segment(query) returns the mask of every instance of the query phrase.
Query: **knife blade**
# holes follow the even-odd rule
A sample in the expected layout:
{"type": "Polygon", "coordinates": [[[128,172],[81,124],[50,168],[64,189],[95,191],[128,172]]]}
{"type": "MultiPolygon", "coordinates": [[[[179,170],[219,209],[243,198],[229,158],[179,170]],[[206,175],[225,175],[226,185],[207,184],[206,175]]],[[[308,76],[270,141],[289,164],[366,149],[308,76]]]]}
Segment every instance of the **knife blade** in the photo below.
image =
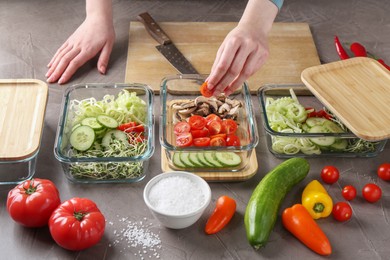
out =
{"type": "Polygon", "coordinates": [[[185,57],[177,48],[169,37],[155,21],[147,11],[138,15],[137,19],[144,25],[147,31],[156,41],[160,43],[156,48],[170,63],[176,69],[182,74],[199,74],[195,68],[192,65],[185,57]]]}

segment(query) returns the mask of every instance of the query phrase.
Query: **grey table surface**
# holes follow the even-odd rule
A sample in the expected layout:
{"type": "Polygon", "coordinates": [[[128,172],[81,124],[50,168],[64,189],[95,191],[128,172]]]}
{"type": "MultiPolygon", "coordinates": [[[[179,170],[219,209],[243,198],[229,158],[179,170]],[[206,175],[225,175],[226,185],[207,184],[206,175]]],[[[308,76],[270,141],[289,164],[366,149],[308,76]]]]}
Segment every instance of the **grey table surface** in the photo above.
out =
{"type": "MultiPolygon", "coordinates": [[[[96,59],[89,62],[79,70],[69,83],[62,86],[49,84],[49,97],[40,152],[35,177],[51,179],[59,188],[62,200],[78,197],[86,197],[95,201],[107,219],[106,232],[101,242],[92,248],[79,252],[73,252],[62,249],[53,241],[47,228],[29,229],[16,224],[9,216],[5,205],[8,191],[13,186],[0,186],[0,259],[219,259],[318,259],[322,258],[309,250],[284,229],[279,218],[266,247],[256,251],[250,247],[246,239],[243,218],[247,202],[254,188],[264,175],[283,160],[276,158],[267,150],[260,115],[256,114],[260,138],[256,151],[259,167],[256,175],[247,181],[230,183],[210,183],[212,191],[212,201],[202,218],[194,225],[184,230],[170,230],[162,227],[153,217],[142,200],[143,188],[149,179],[161,173],[160,146],[157,137],[155,152],[151,159],[147,177],[139,183],[129,184],[76,185],[67,181],[58,162],[53,154],[53,149],[62,96],[66,87],[78,83],[101,82],[107,83],[124,82],[129,22],[136,19],[137,14],[147,10],[159,21],[238,21],[247,1],[220,0],[210,1],[171,0],[167,1],[113,0],[115,26],[117,37],[107,75],[100,75],[96,69],[96,59]],[[207,218],[212,212],[216,199],[223,194],[231,196],[237,201],[237,212],[229,225],[217,235],[207,236],[203,230],[207,218]],[[122,230],[135,230],[141,234],[157,237],[160,242],[156,245],[137,243],[136,238],[122,236],[122,230]]],[[[326,186],[334,201],[342,201],[341,188],[347,184],[352,184],[360,191],[366,182],[375,182],[383,188],[383,196],[380,202],[373,204],[366,203],[360,195],[351,203],[354,215],[350,221],[343,223],[337,222],[331,217],[317,221],[331,241],[333,248],[332,259],[390,259],[390,184],[376,178],[376,167],[390,158],[390,147],[388,143],[384,151],[375,158],[331,158],[309,159],[311,169],[308,177],[290,192],[281,207],[285,208],[299,201],[300,194],[305,184],[318,177],[322,167],[329,164],[337,166],[341,172],[341,177],[337,184],[326,186]]],[[[33,78],[45,81],[46,66],[57,49],[84,19],[84,1],[72,0],[1,0],[0,5],[0,78],[33,78]]],[[[327,0],[287,0],[275,21],[282,22],[304,22],[309,23],[322,63],[339,60],[333,45],[333,35],[339,35],[346,42],[360,41],[373,53],[390,63],[390,1],[386,0],[327,0]]],[[[159,97],[155,97],[156,107],[160,104],[159,97]]],[[[159,120],[155,121],[158,129],[159,120]]],[[[159,115],[156,109],[156,119],[159,115]]]]}

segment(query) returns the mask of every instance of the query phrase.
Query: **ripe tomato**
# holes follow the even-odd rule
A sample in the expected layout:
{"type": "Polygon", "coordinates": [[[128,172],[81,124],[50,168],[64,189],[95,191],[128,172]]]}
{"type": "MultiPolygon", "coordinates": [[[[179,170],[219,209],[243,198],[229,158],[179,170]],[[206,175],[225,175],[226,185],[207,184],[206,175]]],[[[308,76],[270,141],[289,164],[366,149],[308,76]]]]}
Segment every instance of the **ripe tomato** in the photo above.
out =
{"type": "Polygon", "coordinates": [[[381,198],[382,193],[381,188],[377,185],[373,183],[368,183],[363,187],[362,194],[363,196],[368,202],[373,203],[377,201],[381,198]]]}
{"type": "Polygon", "coordinates": [[[180,122],[177,122],[179,123],[175,124],[174,128],[174,132],[176,136],[181,134],[190,132],[191,128],[190,124],[184,121],[180,122]]]}
{"type": "Polygon", "coordinates": [[[349,220],[352,216],[352,209],[350,205],[348,203],[344,202],[338,202],[333,206],[332,213],[333,217],[337,220],[341,222],[349,220]]]}
{"type": "Polygon", "coordinates": [[[65,249],[77,251],[86,249],[98,243],[104,234],[105,226],[105,218],[93,201],[85,198],[73,198],[66,201],[59,206],[52,214],[49,220],[49,228],[51,235],[57,244],[65,249]]]}
{"type": "Polygon", "coordinates": [[[378,177],[386,181],[390,181],[390,163],[384,163],[380,165],[377,170],[378,177]]]}
{"type": "Polygon", "coordinates": [[[208,89],[208,85],[207,82],[205,82],[201,85],[200,89],[201,95],[205,97],[209,97],[213,96],[213,91],[208,89]]]}
{"type": "Polygon", "coordinates": [[[240,141],[239,137],[233,134],[229,134],[229,136],[228,134],[226,139],[227,143],[227,146],[240,146],[240,141]]]}
{"type": "Polygon", "coordinates": [[[224,138],[220,137],[215,137],[211,139],[210,142],[210,146],[226,146],[226,142],[224,138]]]}
{"type": "Polygon", "coordinates": [[[321,173],[321,177],[324,182],[328,184],[332,184],[336,182],[339,178],[339,172],[337,168],[333,166],[326,166],[322,169],[321,173]]]}
{"type": "Polygon", "coordinates": [[[212,120],[214,121],[210,121],[207,125],[207,127],[210,133],[210,135],[215,135],[220,133],[222,129],[222,125],[220,121],[216,120],[212,120]]]}
{"type": "Polygon", "coordinates": [[[7,210],[13,220],[27,227],[41,227],[47,225],[52,212],[59,206],[61,202],[59,193],[54,183],[49,180],[36,178],[34,179],[25,181],[9,191],[7,199],[7,210]]]}
{"type": "Polygon", "coordinates": [[[204,119],[206,119],[207,125],[212,121],[216,120],[217,121],[221,122],[222,124],[222,120],[218,115],[214,114],[210,114],[204,119]]]}
{"type": "Polygon", "coordinates": [[[227,134],[234,134],[236,131],[238,127],[237,123],[232,119],[226,119],[222,121],[222,131],[227,134]]]}
{"type": "Polygon", "coordinates": [[[196,146],[200,146],[204,147],[205,146],[209,146],[210,144],[210,138],[208,137],[199,137],[201,138],[197,138],[193,139],[193,144],[196,146]]]}
{"type": "Polygon", "coordinates": [[[209,130],[206,128],[199,130],[192,130],[191,133],[193,138],[195,139],[196,138],[203,137],[207,137],[211,134],[209,134],[209,130]]]}
{"type": "Polygon", "coordinates": [[[188,122],[190,125],[192,130],[194,130],[199,129],[197,130],[203,129],[206,125],[206,119],[203,117],[198,115],[194,115],[190,117],[188,122]]]}
{"type": "Polygon", "coordinates": [[[225,134],[218,134],[210,136],[211,139],[218,137],[220,137],[224,139],[226,142],[227,135],[225,134]]]}
{"type": "Polygon", "coordinates": [[[349,201],[354,199],[356,197],[357,193],[357,191],[355,187],[351,185],[349,185],[345,186],[342,190],[342,195],[345,199],[349,201]]]}
{"type": "Polygon", "coordinates": [[[192,145],[193,141],[193,139],[191,133],[184,133],[176,137],[176,145],[180,147],[186,147],[192,145]]]}
{"type": "Polygon", "coordinates": [[[128,129],[136,126],[138,124],[135,122],[127,122],[129,123],[125,123],[118,126],[117,129],[121,131],[124,131],[128,129]]]}

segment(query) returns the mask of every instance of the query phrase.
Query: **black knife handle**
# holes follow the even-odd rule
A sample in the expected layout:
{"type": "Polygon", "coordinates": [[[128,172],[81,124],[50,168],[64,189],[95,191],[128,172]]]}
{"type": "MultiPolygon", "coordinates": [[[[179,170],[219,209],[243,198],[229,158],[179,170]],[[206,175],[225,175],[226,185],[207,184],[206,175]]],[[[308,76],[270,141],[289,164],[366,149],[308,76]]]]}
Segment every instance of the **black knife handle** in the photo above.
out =
{"type": "Polygon", "coordinates": [[[147,31],[155,40],[161,44],[165,45],[171,43],[171,41],[167,34],[165,33],[155,21],[148,12],[144,12],[144,13],[139,14],[137,18],[145,27],[147,31]]]}

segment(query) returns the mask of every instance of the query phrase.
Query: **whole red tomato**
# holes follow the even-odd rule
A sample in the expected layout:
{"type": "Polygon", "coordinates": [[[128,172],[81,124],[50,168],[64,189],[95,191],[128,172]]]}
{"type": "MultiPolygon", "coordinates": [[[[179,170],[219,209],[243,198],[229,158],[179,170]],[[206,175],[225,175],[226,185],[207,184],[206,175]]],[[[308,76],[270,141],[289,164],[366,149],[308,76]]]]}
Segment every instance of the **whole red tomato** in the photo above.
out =
{"type": "Polygon", "coordinates": [[[24,181],[9,191],[7,199],[7,211],[13,220],[27,227],[41,227],[47,225],[52,212],[56,209],[61,202],[59,193],[54,183],[49,180],[35,178],[35,179],[24,181]]]}
{"type": "Polygon", "coordinates": [[[373,183],[368,183],[363,187],[362,194],[363,196],[368,202],[373,203],[377,201],[381,198],[382,193],[381,188],[377,185],[373,183]]]}
{"type": "Polygon", "coordinates": [[[345,186],[342,190],[342,195],[345,199],[349,201],[354,199],[356,197],[357,193],[357,191],[355,187],[351,185],[349,185],[345,186]]]}
{"type": "Polygon", "coordinates": [[[51,235],[58,245],[66,249],[77,251],[86,249],[98,243],[101,239],[104,233],[105,227],[105,218],[93,201],[85,198],[73,198],[62,203],[52,214],[49,220],[49,227],[51,235]]]}
{"type": "Polygon", "coordinates": [[[332,184],[336,182],[339,178],[339,172],[337,168],[333,166],[326,166],[322,169],[321,173],[321,177],[324,182],[328,184],[332,184]]]}
{"type": "Polygon", "coordinates": [[[332,214],[335,219],[341,222],[349,220],[352,216],[352,209],[348,203],[344,202],[339,202],[335,204],[332,210],[332,214]]]}
{"type": "Polygon", "coordinates": [[[377,170],[378,178],[379,176],[382,180],[389,181],[390,181],[390,163],[384,163],[380,165],[377,170]]]}

